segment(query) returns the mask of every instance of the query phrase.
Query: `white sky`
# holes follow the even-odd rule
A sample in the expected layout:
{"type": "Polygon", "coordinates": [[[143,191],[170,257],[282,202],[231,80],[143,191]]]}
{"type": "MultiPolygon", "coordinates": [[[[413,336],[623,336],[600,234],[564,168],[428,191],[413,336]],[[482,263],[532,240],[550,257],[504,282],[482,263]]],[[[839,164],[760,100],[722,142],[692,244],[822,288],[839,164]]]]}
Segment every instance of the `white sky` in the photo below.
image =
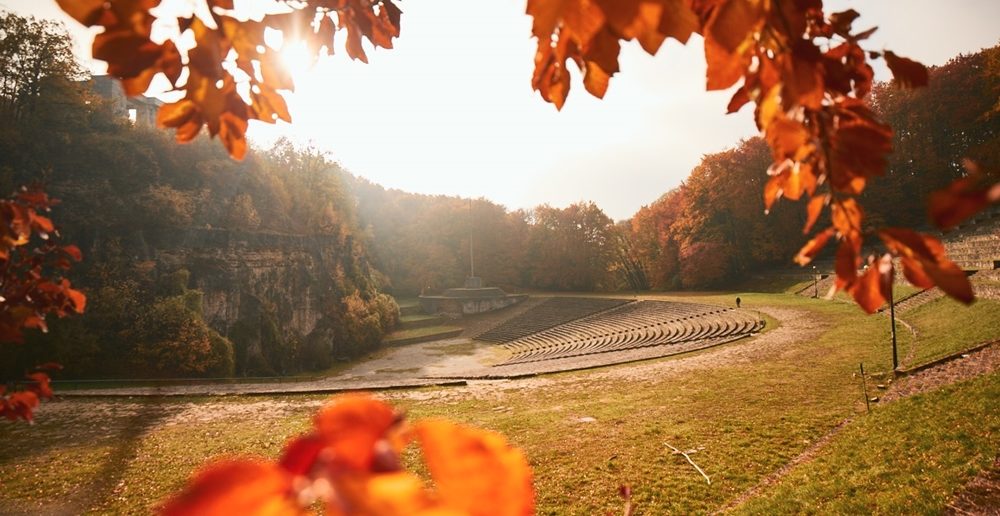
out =
{"type": "MultiPolygon", "coordinates": [[[[654,58],[632,44],[622,50],[621,68],[603,102],[588,95],[577,78],[561,113],[530,89],[534,47],[524,0],[480,0],[460,3],[425,0],[402,0],[402,33],[393,50],[368,51],[370,65],[347,60],[339,34],[334,56],[297,78],[297,91],[289,98],[293,125],[251,123],[250,138],[263,146],[283,135],[328,151],[349,170],[385,186],[423,193],[485,197],[513,208],[528,208],[541,203],[563,206],[578,200],[593,200],[613,218],[622,220],[682,181],[704,154],[721,150],[756,132],[749,105],[739,115],[724,115],[731,92],[704,92],[704,61],[700,40],[683,47],[671,39],[654,58]]],[[[829,12],[853,7],[863,14],[854,27],[880,26],[868,45],[872,49],[886,48],[931,65],[942,64],[956,54],[973,52],[1000,42],[1000,0],[880,0],[876,2],[826,1],[829,12]]],[[[65,21],[77,39],[81,57],[87,59],[93,34],[62,14],[53,0],[0,0],[0,8],[65,21]]],[[[885,68],[877,66],[877,78],[888,78],[885,68]]],[[[95,73],[103,72],[103,62],[90,66],[95,73]]]]}

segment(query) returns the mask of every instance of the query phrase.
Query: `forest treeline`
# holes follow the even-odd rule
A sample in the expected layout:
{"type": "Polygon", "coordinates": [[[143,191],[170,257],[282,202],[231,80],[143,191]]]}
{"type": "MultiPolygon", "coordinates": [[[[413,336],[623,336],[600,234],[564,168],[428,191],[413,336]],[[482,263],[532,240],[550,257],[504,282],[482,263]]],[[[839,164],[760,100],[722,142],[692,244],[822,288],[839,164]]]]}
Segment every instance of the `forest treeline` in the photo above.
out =
{"type": "MultiPolygon", "coordinates": [[[[73,366],[65,375],[81,377],[155,377],[289,374],[328,367],[332,360],[373,350],[399,317],[395,302],[380,291],[382,276],[372,267],[341,169],[321,153],[281,142],[238,163],[206,138],[180,146],[165,131],[132,125],[113,104],[90,92],[85,75],[73,59],[69,37],[58,24],[0,13],[2,66],[0,70],[0,188],[9,192],[24,184],[39,184],[62,202],[51,212],[64,240],[78,244],[85,257],[70,276],[89,298],[84,315],[50,322],[47,335],[32,331],[27,344],[1,347],[0,367],[6,378],[18,377],[24,368],[52,360],[73,366]],[[257,233],[301,236],[306,248],[299,263],[281,263],[281,247],[247,265],[239,262],[250,257],[228,242],[257,233]],[[219,245],[192,258],[182,249],[155,245],[157,235],[200,237],[203,247],[219,245]],[[213,283],[215,304],[232,312],[206,317],[206,293],[199,285],[213,283]],[[308,306],[305,323],[293,319],[308,306]]],[[[184,242],[185,238],[159,239],[184,242]]]]}
{"type": "MultiPolygon", "coordinates": [[[[33,334],[26,346],[4,346],[0,363],[7,378],[26,366],[53,360],[74,365],[69,375],[117,377],[271,375],[326,368],[333,360],[371,351],[398,319],[398,309],[389,295],[410,296],[460,285],[469,272],[469,244],[475,247],[475,272],[489,284],[511,289],[602,291],[711,288],[739,281],[749,272],[787,264],[803,242],[804,204],[781,199],[766,216],[761,191],[773,156],[759,137],[743,141],[730,150],[707,155],[684,182],[618,224],[592,202],[512,211],[488,200],[414,194],[386,188],[350,174],[324,153],[281,141],[269,149],[254,149],[239,163],[205,138],[180,146],[164,131],[131,125],[85,86],[86,75],[73,60],[68,35],[55,24],[0,13],[7,45],[0,47],[0,119],[0,189],[11,191],[23,184],[40,183],[63,202],[52,213],[67,241],[80,244],[85,260],[73,272],[73,283],[88,293],[88,307],[84,316],[52,322],[49,334],[33,334]],[[225,276],[211,260],[181,260],[156,250],[153,235],[226,235],[294,235],[316,242],[304,262],[269,264],[285,271],[266,276],[225,276]],[[205,285],[238,294],[239,313],[223,317],[213,311],[220,300],[206,298],[205,285]],[[315,325],[303,325],[301,311],[306,305],[315,325]]],[[[961,175],[964,156],[978,160],[986,170],[997,170],[1000,150],[1000,46],[933,68],[929,87],[914,91],[876,85],[872,105],[897,131],[886,179],[871,184],[868,223],[920,225],[924,220],[927,195],[961,175]]]]}
{"type": "MultiPolygon", "coordinates": [[[[353,179],[362,224],[368,229],[380,268],[390,277],[397,292],[411,294],[459,285],[467,272],[470,233],[476,250],[476,273],[493,284],[512,287],[569,290],[594,290],[712,288],[740,281],[747,273],[776,266],[793,266],[791,259],[806,240],[801,231],[806,218],[804,203],[781,199],[767,215],[761,194],[773,156],[762,138],[750,138],[725,151],[706,155],[684,182],[626,220],[615,224],[594,203],[577,203],[564,208],[544,207],[511,211],[481,198],[473,201],[470,215],[469,199],[411,194],[384,188],[361,179],[353,179]]],[[[868,225],[926,226],[927,196],[963,174],[962,158],[975,159],[987,171],[996,171],[1000,162],[1000,46],[960,57],[931,70],[929,87],[906,91],[884,83],[875,86],[872,103],[879,116],[895,129],[894,146],[885,178],[872,184],[864,194],[877,202],[869,202],[868,225]]]]}

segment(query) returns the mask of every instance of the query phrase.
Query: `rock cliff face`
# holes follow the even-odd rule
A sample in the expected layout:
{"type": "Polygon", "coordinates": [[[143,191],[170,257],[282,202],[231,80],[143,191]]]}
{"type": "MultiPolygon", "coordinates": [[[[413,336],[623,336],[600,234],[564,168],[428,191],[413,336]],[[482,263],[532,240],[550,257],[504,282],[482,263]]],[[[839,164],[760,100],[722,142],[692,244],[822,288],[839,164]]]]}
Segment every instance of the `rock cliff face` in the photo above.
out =
{"type": "MultiPolygon", "coordinates": [[[[353,252],[351,239],[328,235],[305,236],[217,229],[182,229],[178,230],[146,230],[135,232],[125,246],[133,259],[160,274],[185,269],[190,272],[190,288],[202,291],[202,317],[212,328],[233,342],[237,372],[243,374],[284,374],[300,368],[302,360],[311,355],[320,362],[355,352],[350,342],[338,342],[337,329],[343,326],[343,318],[337,315],[343,298],[355,289],[364,287],[344,278],[368,277],[367,263],[353,252]]],[[[325,365],[320,363],[304,365],[319,368],[325,365]]]]}

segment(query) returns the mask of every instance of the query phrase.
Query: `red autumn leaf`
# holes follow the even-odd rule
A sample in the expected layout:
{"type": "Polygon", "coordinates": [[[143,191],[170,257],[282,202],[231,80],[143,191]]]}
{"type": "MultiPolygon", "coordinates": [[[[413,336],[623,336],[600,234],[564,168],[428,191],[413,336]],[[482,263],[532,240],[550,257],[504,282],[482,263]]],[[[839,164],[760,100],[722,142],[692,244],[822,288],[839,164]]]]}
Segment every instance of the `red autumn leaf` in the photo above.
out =
{"type": "Polygon", "coordinates": [[[794,260],[799,265],[804,266],[811,262],[814,257],[825,247],[829,240],[835,233],[834,227],[831,227],[819,233],[801,248],[794,260]]]}
{"type": "Polygon", "coordinates": [[[224,145],[233,159],[242,160],[246,153],[247,149],[246,133],[248,122],[245,116],[241,117],[229,112],[225,112],[220,115],[219,121],[220,127],[218,134],[224,145]]]}
{"type": "Polygon", "coordinates": [[[278,120],[282,120],[286,122],[290,123],[291,119],[286,102],[280,94],[263,84],[259,93],[251,91],[250,95],[252,102],[251,109],[253,113],[253,118],[268,123],[274,123],[278,120]]]}
{"type": "Polygon", "coordinates": [[[82,253],[79,248],[75,245],[67,245],[62,248],[65,253],[75,261],[78,262],[82,260],[82,253]]]}
{"type": "Polygon", "coordinates": [[[402,448],[402,443],[391,439],[390,430],[397,426],[400,420],[397,414],[390,406],[367,395],[358,394],[339,397],[322,408],[315,418],[315,426],[318,437],[324,440],[331,451],[332,460],[340,467],[356,471],[371,471],[375,468],[377,452],[375,444],[380,443],[384,446],[397,451],[402,448]]]}
{"type": "Polygon", "coordinates": [[[887,228],[879,231],[879,236],[891,251],[903,258],[904,274],[908,279],[914,278],[919,286],[928,285],[928,279],[950,296],[965,303],[971,303],[974,299],[972,288],[964,271],[946,257],[944,247],[939,240],[931,236],[903,228],[887,228]]]}
{"type": "Polygon", "coordinates": [[[885,51],[884,55],[886,62],[892,73],[896,83],[905,88],[913,88],[926,86],[929,81],[929,74],[927,68],[922,64],[907,58],[898,56],[890,51],[885,51]]]}
{"type": "Polygon", "coordinates": [[[842,237],[848,238],[860,235],[862,221],[864,216],[861,208],[853,197],[832,202],[832,214],[831,218],[834,226],[842,237]]]}
{"type": "Polygon", "coordinates": [[[900,261],[903,267],[904,277],[913,285],[923,289],[933,288],[935,286],[934,282],[924,271],[920,261],[913,258],[905,257],[901,257],[900,261]]]}
{"type": "Polygon", "coordinates": [[[751,56],[738,49],[734,51],[729,51],[712,37],[706,37],[704,45],[707,68],[707,81],[706,86],[709,91],[726,89],[737,83],[744,75],[746,68],[751,64],[751,56]]]}
{"type": "Polygon", "coordinates": [[[809,133],[802,123],[783,117],[776,117],[767,127],[765,132],[768,143],[772,150],[775,162],[780,162],[786,159],[795,159],[800,149],[809,142],[809,133]]]}
{"type": "Polygon", "coordinates": [[[822,55],[819,49],[813,42],[802,39],[797,39],[793,47],[791,56],[787,56],[783,61],[783,69],[784,86],[782,94],[784,108],[790,109],[796,106],[803,106],[809,109],[819,110],[825,95],[824,70],[822,62],[822,55]]]}
{"type": "Polygon", "coordinates": [[[846,37],[850,36],[851,28],[853,21],[860,17],[859,13],[852,9],[844,11],[830,14],[828,20],[834,33],[846,38],[846,37]]]}
{"type": "Polygon", "coordinates": [[[297,501],[290,497],[292,486],[292,478],[284,469],[273,463],[247,459],[234,459],[215,462],[201,469],[188,483],[184,490],[165,502],[159,512],[165,516],[176,515],[296,515],[304,513],[298,508],[297,501]]]}
{"type": "Polygon", "coordinates": [[[279,463],[281,466],[293,475],[307,475],[310,471],[315,463],[318,456],[325,446],[325,441],[318,436],[313,434],[309,434],[294,439],[286,445],[279,463]]]}
{"type": "Polygon", "coordinates": [[[133,77],[122,77],[122,85],[126,95],[133,96],[145,93],[148,89],[153,79],[157,73],[163,73],[171,84],[176,84],[181,74],[183,66],[180,54],[173,42],[169,40],[157,46],[158,55],[153,63],[146,66],[137,74],[133,77]]]}
{"type": "Polygon", "coordinates": [[[82,313],[85,311],[86,303],[86,296],[80,291],[68,287],[68,282],[65,281],[67,286],[62,290],[72,305],[72,309],[78,313],[82,313]]]}
{"type": "Polygon", "coordinates": [[[842,240],[835,254],[835,285],[838,290],[850,288],[857,279],[857,272],[861,262],[860,252],[861,244],[860,240],[852,238],[847,238],[842,240]]]}
{"type": "MultiPolygon", "coordinates": [[[[930,196],[928,211],[933,222],[942,229],[948,229],[953,227],[982,210],[990,204],[1000,200],[1000,183],[991,184],[979,173],[970,173],[970,175],[956,180],[944,189],[933,192],[930,196]]],[[[973,165],[966,168],[979,169],[973,165]]]]}
{"type": "Polygon", "coordinates": [[[892,150],[892,132],[888,127],[868,119],[858,117],[844,121],[830,137],[831,145],[830,181],[835,190],[850,194],[859,194],[868,177],[883,174],[887,163],[887,156],[892,150]]]}
{"type": "Polygon", "coordinates": [[[807,205],[807,220],[803,230],[803,234],[808,234],[820,215],[824,206],[826,205],[829,200],[829,195],[821,195],[819,196],[815,196],[811,198],[807,205]]]}
{"type": "Polygon", "coordinates": [[[731,54],[736,54],[739,48],[750,36],[755,29],[762,23],[759,3],[746,0],[722,0],[714,10],[707,24],[705,38],[710,39],[722,49],[731,54]]]}
{"type": "Polygon", "coordinates": [[[887,254],[878,260],[871,260],[864,274],[854,282],[849,290],[856,303],[869,314],[874,313],[890,299],[892,292],[893,269],[891,256],[887,254]]]}
{"type": "Polygon", "coordinates": [[[727,106],[727,114],[738,112],[744,105],[750,102],[750,98],[745,85],[736,91],[727,106]]]}
{"type": "Polygon", "coordinates": [[[33,412],[40,404],[37,394],[31,391],[17,391],[5,397],[0,397],[0,413],[9,420],[13,421],[18,419],[22,419],[29,422],[33,421],[33,412]]]}
{"type": "Polygon", "coordinates": [[[587,91],[597,98],[603,98],[608,88],[610,77],[619,71],[618,58],[620,47],[619,38],[609,31],[605,30],[600,32],[591,39],[583,58],[585,62],[584,75],[584,84],[587,91]]]}
{"type": "Polygon", "coordinates": [[[529,515],[534,513],[534,496],[531,470],[523,453],[509,444],[504,437],[496,433],[462,426],[443,420],[425,420],[415,426],[416,435],[422,449],[424,458],[442,503],[446,508],[470,515],[491,515],[504,516],[529,515]]]}
{"type": "Polygon", "coordinates": [[[673,37],[681,43],[686,44],[692,34],[700,31],[701,27],[701,22],[698,16],[691,8],[691,3],[687,0],[661,0],[663,10],[658,28],[658,32],[667,37],[673,37]]]}
{"type": "Polygon", "coordinates": [[[559,111],[564,104],[570,87],[570,78],[569,73],[565,66],[565,49],[570,43],[568,39],[560,41],[556,49],[549,45],[547,41],[539,40],[538,50],[535,59],[535,70],[532,82],[532,87],[539,92],[546,101],[553,103],[559,111]]]}
{"type": "Polygon", "coordinates": [[[38,372],[26,374],[28,381],[27,388],[38,395],[39,398],[44,399],[51,399],[53,395],[53,391],[51,389],[49,376],[46,373],[38,372]]]}
{"type": "Polygon", "coordinates": [[[792,200],[799,200],[804,193],[814,194],[817,185],[817,181],[810,165],[799,163],[791,164],[791,160],[786,160],[777,168],[781,171],[771,178],[765,186],[765,209],[769,211],[773,203],[779,196],[784,196],[792,200]]]}

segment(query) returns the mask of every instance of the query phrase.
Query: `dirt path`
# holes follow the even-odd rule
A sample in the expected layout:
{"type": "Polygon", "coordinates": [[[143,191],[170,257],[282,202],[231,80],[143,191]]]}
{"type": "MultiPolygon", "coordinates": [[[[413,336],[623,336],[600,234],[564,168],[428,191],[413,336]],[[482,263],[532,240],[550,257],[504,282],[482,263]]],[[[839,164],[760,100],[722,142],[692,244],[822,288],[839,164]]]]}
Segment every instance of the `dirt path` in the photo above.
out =
{"type": "Polygon", "coordinates": [[[639,383],[653,379],[660,382],[671,376],[697,370],[705,370],[728,364],[750,363],[783,353],[791,345],[813,339],[829,328],[828,324],[814,317],[807,311],[773,307],[760,307],[762,312],[780,321],[779,327],[751,338],[744,339],[687,356],[682,356],[669,360],[649,360],[631,363],[626,367],[611,367],[567,375],[545,375],[522,378],[487,380],[469,380],[465,386],[429,391],[396,391],[385,393],[387,397],[425,400],[430,399],[458,400],[474,397],[478,399],[502,397],[506,391],[516,390],[520,391],[546,387],[564,389],[579,383],[595,384],[610,381],[619,382],[623,381],[639,383]]]}
{"type": "MultiPolygon", "coordinates": [[[[467,330],[461,337],[385,349],[376,357],[354,365],[335,376],[316,380],[257,383],[171,385],[152,387],[77,390],[63,393],[67,396],[188,396],[211,395],[267,395],[335,392],[349,390],[370,390],[463,384],[467,380],[514,379],[548,373],[572,371],[637,362],[711,348],[718,348],[704,354],[717,359],[707,359],[702,356],[680,359],[684,361],[697,359],[686,367],[707,368],[723,361],[749,361],[753,353],[813,337],[820,331],[803,311],[765,307],[762,311],[781,321],[781,327],[757,337],[734,342],[717,339],[594,354],[523,364],[495,367],[489,365],[499,362],[506,352],[498,345],[473,340],[465,335],[474,335],[503,319],[500,315],[469,318],[460,322],[467,330]]],[[[513,310],[502,317],[510,317],[520,313],[513,310]]],[[[635,365],[640,369],[647,366],[635,365]]]]}

